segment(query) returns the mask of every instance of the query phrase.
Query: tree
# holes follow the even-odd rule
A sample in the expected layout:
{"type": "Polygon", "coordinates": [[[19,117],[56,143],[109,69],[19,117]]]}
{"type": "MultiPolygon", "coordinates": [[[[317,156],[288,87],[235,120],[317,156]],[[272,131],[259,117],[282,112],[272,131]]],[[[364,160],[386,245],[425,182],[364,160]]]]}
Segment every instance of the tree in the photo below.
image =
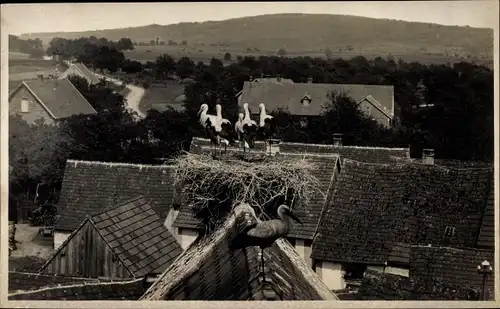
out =
{"type": "Polygon", "coordinates": [[[231,59],[231,54],[228,52],[226,52],[224,56],[224,60],[226,61],[230,61],[231,59]]]}
{"type": "Polygon", "coordinates": [[[176,46],[177,44],[178,43],[172,40],[168,40],[168,43],[167,44],[171,46],[176,46]]]}
{"type": "Polygon", "coordinates": [[[325,55],[327,59],[331,59],[333,54],[331,50],[328,48],[326,48],[325,51],[325,55]]]}
{"type": "Polygon", "coordinates": [[[195,70],[195,65],[193,61],[187,57],[181,57],[177,63],[176,70],[177,75],[183,80],[188,77],[192,76],[194,74],[195,70]]]}
{"type": "Polygon", "coordinates": [[[167,54],[164,54],[158,57],[157,57],[155,62],[156,66],[156,76],[161,79],[165,82],[165,87],[167,87],[167,79],[169,75],[170,74],[174,72],[176,68],[176,64],[174,60],[171,56],[167,54]]]}
{"type": "Polygon", "coordinates": [[[155,44],[155,40],[150,40],[150,46],[154,46],[155,44]]]}
{"type": "Polygon", "coordinates": [[[121,38],[116,44],[116,48],[121,51],[124,50],[133,50],[134,48],[134,44],[133,44],[131,39],[129,38],[121,38]]]}
{"type": "Polygon", "coordinates": [[[126,59],[122,64],[121,68],[124,72],[129,73],[138,73],[142,72],[143,68],[143,66],[140,62],[133,60],[126,59]]]}
{"type": "Polygon", "coordinates": [[[278,50],[277,55],[283,57],[286,55],[286,50],[282,48],[278,50]]]}

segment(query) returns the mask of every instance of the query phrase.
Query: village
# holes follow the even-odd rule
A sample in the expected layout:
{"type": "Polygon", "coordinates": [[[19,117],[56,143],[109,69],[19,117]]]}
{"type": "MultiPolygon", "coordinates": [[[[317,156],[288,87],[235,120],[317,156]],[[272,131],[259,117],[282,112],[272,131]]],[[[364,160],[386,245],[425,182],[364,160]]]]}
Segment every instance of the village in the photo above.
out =
{"type": "Polygon", "coordinates": [[[495,188],[493,136],[493,71],[485,66],[462,59],[453,64],[425,64],[381,57],[370,59],[359,56],[346,60],[279,55],[212,58],[196,63],[185,56],[178,59],[165,54],[145,63],[124,56],[139,45],[126,37],[116,41],[91,36],[74,39],[53,38],[42,58],[10,61],[9,90],[9,300],[494,300],[495,240],[495,188]]]}

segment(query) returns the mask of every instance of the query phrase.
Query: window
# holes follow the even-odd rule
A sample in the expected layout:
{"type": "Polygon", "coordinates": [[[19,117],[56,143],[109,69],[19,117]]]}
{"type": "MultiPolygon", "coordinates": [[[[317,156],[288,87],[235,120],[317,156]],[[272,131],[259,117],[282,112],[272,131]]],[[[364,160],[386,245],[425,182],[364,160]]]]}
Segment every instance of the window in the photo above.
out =
{"type": "Polygon", "coordinates": [[[455,234],[455,227],[449,226],[448,225],[445,229],[445,236],[448,237],[453,237],[455,234]]]}
{"type": "Polygon", "coordinates": [[[21,101],[21,111],[22,113],[26,113],[29,112],[29,102],[27,98],[22,98],[21,101]]]}

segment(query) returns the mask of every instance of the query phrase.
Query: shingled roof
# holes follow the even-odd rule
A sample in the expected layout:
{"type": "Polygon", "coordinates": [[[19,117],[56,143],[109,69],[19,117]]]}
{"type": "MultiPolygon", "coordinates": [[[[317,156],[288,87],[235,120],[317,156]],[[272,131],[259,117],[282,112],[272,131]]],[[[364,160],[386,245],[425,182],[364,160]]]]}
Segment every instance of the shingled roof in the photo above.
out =
{"type": "Polygon", "coordinates": [[[254,113],[258,112],[258,104],[265,102],[266,108],[270,111],[280,108],[287,108],[292,115],[309,116],[320,115],[323,111],[323,107],[331,101],[327,95],[333,91],[346,94],[358,103],[366,99],[383,113],[392,119],[394,116],[394,87],[386,85],[366,85],[344,84],[295,83],[268,83],[244,82],[240,102],[241,104],[248,103],[250,108],[254,113]],[[300,100],[305,97],[311,98],[311,103],[308,105],[303,105],[300,100]]]}
{"type": "MultiPolygon", "coordinates": [[[[319,193],[315,196],[311,198],[307,209],[303,209],[299,208],[295,209],[296,214],[301,218],[304,224],[295,226],[288,236],[303,239],[312,239],[315,232],[320,215],[323,208],[331,186],[333,182],[335,171],[338,167],[338,156],[335,154],[317,153],[289,153],[283,152],[280,156],[285,160],[294,160],[294,158],[305,158],[313,163],[317,168],[313,174],[319,181],[321,185],[319,189],[323,195],[319,193]]],[[[189,205],[181,205],[179,213],[173,225],[174,227],[197,229],[202,228],[201,223],[198,219],[194,218],[189,205]]],[[[210,153],[210,146],[204,146],[193,147],[192,151],[210,153]]],[[[240,151],[232,147],[227,149],[227,156],[235,152],[240,151]]]]}
{"type": "Polygon", "coordinates": [[[173,188],[175,167],[166,165],[144,165],[121,163],[113,163],[67,160],[63,180],[60,198],[57,207],[61,219],[56,226],[56,230],[71,231],[78,227],[87,214],[91,216],[102,211],[106,207],[117,205],[126,200],[142,195],[148,202],[162,220],[166,218],[171,207],[174,189],[173,188]]]}
{"type": "Polygon", "coordinates": [[[454,282],[446,282],[434,281],[430,284],[421,278],[411,278],[387,273],[383,273],[371,270],[366,270],[360,286],[353,300],[477,300],[480,298],[481,286],[475,286],[471,288],[454,282]]]}
{"type": "Polygon", "coordinates": [[[100,81],[98,77],[86,66],[82,63],[78,62],[80,63],[74,63],[66,70],[68,70],[73,67],[76,70],[79,72],[89,80],[91,84],[98,84],[100,81]]]}
{"type": "MultiPolygon", "coordinates": [[[[409,148],[368,147],[364,146],[338,146],[331,144],[317,144],[297,143],[282,141],[280,145],[280,152],[304,154],[334,154],[339,155],[341,159],[348,159],[370,163],[402,163],[410,161],[409,154],[409,148]]],[[[210,140],[205,138],[193,137],[190,147],[196,151],[195,147],[202,146],[210,146],[211,144],[210,140]]],[[[265,143],[262,141],[255,141],[255,151],[265,151],[265,143]]]]}
{"type": "Polygon", "coordinates": [[[128,281],[107,282],[84,284],[77,284],[46,288],[30,291],[21,292],[9,294],[8,299],[13,301],[30,300],[88,300],[137,300],[146,290],[151,285],[142,278],[128,281]]]}
{"type": "MultiPolygon", "coordinates": [[[[142,196],[140,196],[113,207],[107,208],[102,212],[86,218],[80,226],[81,227],[87,222],[95,228],[104,241],[123,264],[133,277],[137,278],[150,274],[162,273],[182,251],[179,244],[168,230],[155,212],[142,196]]],[[[51,262],[72,238],[78,236],[78,229],[72,233],[54,253],[42,268],[42,271],[51,262]]]]}
{"type": "MultiPolygon", "coordinates": [[[[447,247],[421,246],[412,246],[411,250],[410,267],[409,277],[422,282],[426,285],[431,286],[435,285],[435,282],[440,282],[454,286],[458,286],[464,288],[482,290],[483,276],[478,273],[477,268],[484,260],[488,260],[494,269],[494,250],[462,249],[447,247]]],[[[487,277],[486,283],[488,299],[493,299],[494,291],[494,274],[487,277]]]]}
{"type": "Polygon", "coordinates": [[[478,239],[477,246],[483,248],[494,248],[495,244],[495,218],[494,214],[495,198],[495,191],[494,180],[493,178],[492,183],[488,197],[486,207],[484,212],[483,217],[480,233],[478,239]]]}
{"type": "MultiPolygon", "coordinates": [[[[318,227],[318,231],[313,244],[312,257],[319,260],[343,262],[354,262],[372,264],[384,264],[396,256],[402,244],[423,244],[450,245],[462,247],[472,247],[476,245],[492,177],[492,169],[455,169],[432,165],[416,164],[370,164],[345,159],[332,196],[325,209],[318,227]]],[[[401,257],[395,257],[402,263],[401,257]]]]}
{"type": "Polygon", "coordinates": [[[75,115],[83,114],[84,115],[97,114],[97,112],[92,106],[74,86],[68,79],[65,78],[61,79],[47,79],[43,80],[39,79],[23,81],[15,90],[13,90],[9,96],[9,102],[19,90],[23,88],[27,89],[44,109],[55,119],[63,119],[75,115]]]}
{"type": "Polygon", "coordinates": [[[264,268],[262,272],[258,247],[249,247],[241,249],[233,249],[230,245],[241,230],[250,221],[255,223],[256,218],[247,204],[242,204],[234,208],[232,213],[218,229],[204,237],[198,239],[187,248],[184,252],[156,281],[139,300],[333,300],[337,298],[298,254],[286,240],[280,239],[270,247],[264,250],[264,268]],[[266,281],[261,280],[264,270],[266,281]]]}

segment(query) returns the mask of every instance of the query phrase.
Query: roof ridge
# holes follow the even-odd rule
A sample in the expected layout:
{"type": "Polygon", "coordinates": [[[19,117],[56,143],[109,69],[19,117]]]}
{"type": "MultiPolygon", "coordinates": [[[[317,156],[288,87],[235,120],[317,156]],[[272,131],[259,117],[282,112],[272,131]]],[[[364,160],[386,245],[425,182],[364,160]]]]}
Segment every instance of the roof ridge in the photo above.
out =
{"type": "Polygon", "coordinates": [[[438,245],[430,245],[416,244],[412,244],[411,243],[410,248],[421,248],[438,249],[442,249],[451,250],[457,252],[471,251],[484,252],[494,252],[494,249],[488,249],[473,247],[457,247],[438,245]]]}
{"type": "Polygon", "coordinates": [[[42,273],[38,273],[18,271],[9,271],[9,274],[13,273],[14,274],[32,275],[37,276],[56,277],[61,278],[76,279],[89,280],[96,281],[100,281],[100,279],[99,278],[83,277],[68,276],[64,275],[54,274],[42,273]]]}
{"type": "Polygon", "coordinates": [[[124,201],[117,204],[115,204],[109,207],[104,207],[101,211],[90,216],[91,219],[95,218],[96,216],[101,215],[107,212],[126,205],[130,204],[135,201],[143,199],[144,201],[144,203],[140,205],[148,204],[151,207],[143,195],[139,195],[137,196],[124,201]]]}
{"type": "Polygon", "coordinates": [[[174,168],[177,166],[173,165],[161,164],[156,165],[152,164],[138,164],[134,163],[118,162],[112,162],[96,161],[80,160],[72,159],[68,159],[67,158],[66,163],[73,163],[75,166],[79,164],[90,165],[102,165],[110,167],[119,166],[131,166],[141,168],[174,168]]]}
{"type": "Polygon", "coordinates": [[[366,162],[356,160],[349,158],[343,158],[343,162],[355,163],[361,165],[378,167],[382,166],[389,167],[421,167],[429,169],[443,170],[450,171],[490,171],[494,169],[491,167],[455,167],[445,166],[437,164],[426,164],[416,161],[399,161],[391,163],[366,162]]]}

